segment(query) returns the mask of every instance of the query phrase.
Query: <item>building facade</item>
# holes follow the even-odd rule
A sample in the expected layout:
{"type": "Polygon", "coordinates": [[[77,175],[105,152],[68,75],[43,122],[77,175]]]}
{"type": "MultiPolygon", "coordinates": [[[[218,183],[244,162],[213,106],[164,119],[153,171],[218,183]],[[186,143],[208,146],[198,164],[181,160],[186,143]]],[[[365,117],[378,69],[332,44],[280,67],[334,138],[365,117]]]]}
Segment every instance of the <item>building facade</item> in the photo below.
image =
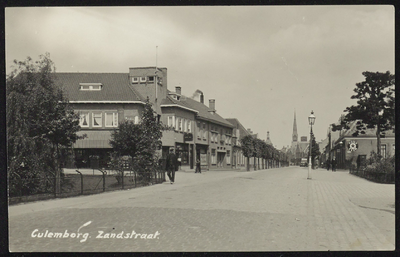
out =
{"type": "Polygon", "coordinates": [[[129,78],[127,74],[119,73],[54,73],[54,82],[63,87],[71,105],[75,111],[80,114],[80,124],[81,130],[77,134],[81,136],[85,134],[86,137],[78,140],[72,147],[72,152],[64,163],[64,167],[75,168],[73,167],[84,168],[93,167],[95,161],[97,167],[106,166],[112,149],[109,143],[111,137],[111,133],[123,119],[132,120],[138,124],[144,108],[145,100],[139,93],[129,86],[129,78]]]}
{"type": "MultiPolygon", "coordinates": [[[[347,130],[343,129],[340,133],[338,139],[332,142],[331,154],[331,158],[335,158],[337,162],[337,167],[343,169],[349,169],[351,165],[358,166],[371,157],[371,152],[377,152],[377,146],[376,129],[367,129],[364,134],[360,134],[357,136],[353,136],[354,132],[356,132],[356,123],[355,121],[350,124],[350,128],[347,130]]],[[[384,132],[384,137],[381,137],[381,146],[380,153],[383,158],[391,157],[395,155],[395,134],[392,129],[384,132]]]]}

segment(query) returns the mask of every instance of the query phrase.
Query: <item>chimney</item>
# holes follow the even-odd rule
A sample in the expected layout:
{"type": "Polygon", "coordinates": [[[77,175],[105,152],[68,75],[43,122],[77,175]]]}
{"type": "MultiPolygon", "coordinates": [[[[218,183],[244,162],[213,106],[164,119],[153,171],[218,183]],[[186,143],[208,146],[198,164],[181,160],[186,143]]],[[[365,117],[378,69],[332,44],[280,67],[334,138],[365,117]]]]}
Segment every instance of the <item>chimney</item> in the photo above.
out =
{"type": "Polygon", "coordinates": [[[216,112],[215,107],[215,99],[209,99],[209,106],[210,112],[214,112],[215,113],[216,112]]]}
{"type": "Polygon", "coordinates": [[[204,96],[202,92],[200,95],[200,101],[203,105],[204,103],[204,96]]]}
{"type": "Polygon", "coordinates": [[[175,92],[180,95],[181,95],[181,87],[180,86],[176,86],[175,88],[175,92]]]}
{"type": "Polygon", "coordinates": [[[267,131],[267,140],[269,140],[269,131],[267,131]]]}

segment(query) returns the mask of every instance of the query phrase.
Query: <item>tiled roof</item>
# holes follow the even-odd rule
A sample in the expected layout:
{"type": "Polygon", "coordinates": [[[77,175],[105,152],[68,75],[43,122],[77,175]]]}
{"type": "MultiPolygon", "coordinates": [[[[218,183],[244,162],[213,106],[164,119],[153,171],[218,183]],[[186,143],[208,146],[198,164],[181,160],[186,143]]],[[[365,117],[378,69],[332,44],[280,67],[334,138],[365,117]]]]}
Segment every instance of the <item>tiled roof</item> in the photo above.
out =
{"type": "Polygon", "coordinates": [[[162,100],[160,105],[161,107],[166,106],[176,105],[177,106],[185,109],[189,109],[189,110],[197,113],[199,112],[191,107],[193,106],[188,105],[185,100],[185,97],[181,98],[181,100],[176,100],[171,97],[172,96],[167,95],[167,98],[166,98],[162,100]]]}
{"type": "MultiPolygon", "coordinates": [[[[213,114],[211,113],[209,108],[205,105],[191,98],[185,96],[181,96],[180,100],[176,100],[171,97],[172,96],[167,96],[167,99],[163,99],[161,103],[161,106],[175,104],[184,108],[187,108],[198,112],[197,115],[198,118],[203,119],[220,124],[226,126],[233,128],[234,126],[218,114],[217,113],[213,114]]],[[[167,93],[170,93],[169,89],[167,93]]]]}
{"type": "Polygon", "coordinates": [[[129,86],[129,73],[58,73],[54,73],[55,79],[55,83],[63,87],[70,101],[138,101],[145,102],[145,99],[135,90],[129,86]],[[96,91],[84,91],[80,90],[80,83],[102,83],[102,90],[96,91]]]}
{"type": "MultiPolygon", "coordinates": [[[[355,121],[350,124],[350,128],[344,132],[343,137],[353,137],[353,135],[352,134],[358,130],[356,128],[357,122],[355,121]]],[[[364,134],[358,133],[360,134],[356,137],[376,137],[376,129],[372,128],[373,129],[366,129],[364,134]]],[[[393,130],[387,130],[389,131],[385,131],[386,138],[387,137],[395,137],[395,132],[394,134],[393,130]]]]}
{"type": "Polygon", "coordinates": [[[182,102],[194,109],[198,111],[198,118],[203,119],[223,125],[233,128],[234,126],[229,122],[216,113],[212,114],[210,109],[205,105],[193,99],[189,98],[184,98],[184,99],[180,101],[182,102]]]}
{"type": "Polygon", "coordinates": [[[240,135],[244,137],[244,136],[249,135],[250,135],[249,131],[246,129],[245,128],[238,120],[239,119],[233,118],[226,118],[226,120],[232,124],[237,128],[239,129],[240,133],[240,135]]]}

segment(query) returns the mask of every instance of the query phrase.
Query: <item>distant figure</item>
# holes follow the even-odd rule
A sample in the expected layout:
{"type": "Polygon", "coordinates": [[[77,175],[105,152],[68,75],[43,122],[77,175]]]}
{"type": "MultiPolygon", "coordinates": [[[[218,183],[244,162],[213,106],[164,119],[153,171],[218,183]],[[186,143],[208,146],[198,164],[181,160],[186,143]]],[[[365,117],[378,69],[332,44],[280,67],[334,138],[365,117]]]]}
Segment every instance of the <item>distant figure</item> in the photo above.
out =
{"type": "Polygon", "coordinates": [[[337,165],[336,161],[335,157],[332,161],[332,171],[336,171],[336,163],[337,165]]]}
{"type": "Polygon", "coordinates": [[[180,155],[178,155],[177,162],[177,166],[178,164],[177,170],[181,170],[181,165],[182,161],[180,155]]]}
{"type": "Polygon", "coordinates": [[[330,161],[329,158],[326,162],[326,166],[328,172],[330,168],[330,161]]]}
{"type": "Polygon", "coordinates": [[[177,168],[177,158],[174,152],[174,150],[175,149],[171,148],[166,160],[166,166],[167,174],[170,180],[170,183],[173,184],[174,182],[175,176],[175,172],[177,168]]]}
{"type": "Polygon", "coordinates": [[[195,173],[201,173],[200,159],[197,158],[196,163],[196,169],[195,173]]]}

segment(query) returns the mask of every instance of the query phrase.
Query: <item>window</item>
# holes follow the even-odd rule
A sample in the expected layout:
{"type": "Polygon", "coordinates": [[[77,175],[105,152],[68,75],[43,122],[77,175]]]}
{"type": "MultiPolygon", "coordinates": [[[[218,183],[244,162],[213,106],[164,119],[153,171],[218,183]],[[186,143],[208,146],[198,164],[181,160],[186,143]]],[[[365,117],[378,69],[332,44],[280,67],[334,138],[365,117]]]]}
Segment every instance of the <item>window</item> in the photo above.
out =
{"type": "Polygon", "coordinates": [[[137,77],[132,77],[132,83],[138,83],[139,82],[139,78],[137,77]]]}
{"type": "Polygon", "coordinates": [[[97,91],[101,90],[102,88],[102,84],[100,83],[80,83],[80,90],[97,91]]]}
{"type": "Polygon", "coordinates": [[[146,77],[140,77],[140,82],[146,82],[146,77]]]}
{"type": "Polygon", "coordinates": [[[102,113],[100,112],[93,112],[92,117],[92,121],[93,127],[102,127],[102,113]]]}
{"type": "Polygon", "coordinates": [[[154,82],[154,76],[148,76],[148,81],[150,82],[154,82]]]}
{"type": "Polygon", "coordinates": [[[206,125],[207,124],[203,123],[203,139],[206,140],[207,138],[207,134],[206,125]]]}
{"type": "Polygon", "coordinates": [[[118,127],[118,113],[116,112],[106,112],[105,115],[105,126],[108,127],[118,127]]]}
{"type": "Polygon", "coordinates": [[[187,132],[187,124],[188,122],[185,118],[184,123],[184,132],[187,132]]]}
{"type": "Polygon", "coordinates": [[[197,124],[198,131],[197,135],[198,139],[201,139],[201,134],[202,136],[201,129],[201,124],[199,121],[197,124]]]}
{"type": "Polygon", "coordinates": [[[383,144],[381,146],[381,154],[383,158],[386,158],[386,146],[387,145],[383,144]]]}
{"type": "Polygon", "coordinates": [[[168,127],[174,127],[174,116],[168,116],[168,127]]]}
{"type": "Polygon", "coordinates": [[[190,134],[192,132],[191,125],[191,121],[188,121],[188,130],[187,130],[190,134]]]}
{"type": "Polygon", "coordinates": [[[212,164],[216,164],[216,150],[215,149],[211,149],[211,160],[212,164]]]}
{"type": "Polygon", "coordinates": [[[80,114],[80,118],[79,125],[82,127],[89,127],[89,113],[87,112],[81,112],[80,114]]]}
{"type": "Polygon", "coordinates": [[[183,131],[183,120],[181,117],[179,120],[179,131],[183,131]]]}
{"type": "Polygon", "coordinates": [[[176,118],[176,124],[175,129],[178,130],[179,130],[180,120],[180,118],[176,118]]]}
{"type": "Polygon", "coordinates": [[[230,158],[231,160],[230,155],[230,150],[227,150],[227,152],[226,156],[227,154],[226,158],[226,162],[229,166],[230,164],[230,158]]]}

